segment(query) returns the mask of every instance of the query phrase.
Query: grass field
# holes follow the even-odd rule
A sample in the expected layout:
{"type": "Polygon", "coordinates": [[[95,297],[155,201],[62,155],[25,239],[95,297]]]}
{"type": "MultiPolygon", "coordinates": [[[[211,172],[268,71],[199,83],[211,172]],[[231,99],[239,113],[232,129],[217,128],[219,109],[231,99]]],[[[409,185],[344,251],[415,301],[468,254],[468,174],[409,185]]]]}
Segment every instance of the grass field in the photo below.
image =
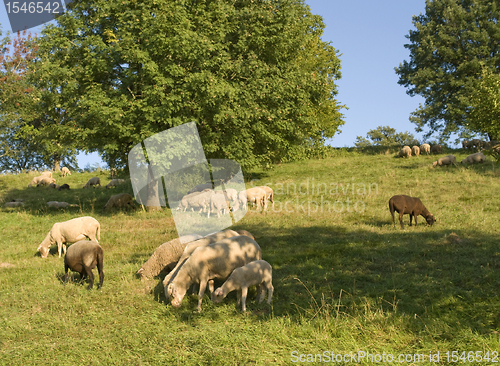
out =
{"type": "MultiPolygon", "coordinates": [[[[366,155],[344,149],[335,151],[328,158],[275,166],[272,170],[246,172],[247,186],[269,184],[275,191],[275,207],[264,213],[252,210],[232,228],[252,231],[263,252],[263,258],[273,265],[274,298],[271,305],[254,303],[254,289],[249,294],[246,313],[241,313],[233,291],[220,305],[212,304],[206,294],[201,314],[196,311],[197,296],[186,296],[179,310],[165,303],[160,277],[143,283],[134,274],[159,245],[177,236],[170,210],[155,212],[144,211],[103,213],[102,208],[111,194],[133,191],[127,184],[115,189],[79,189],[93,173],[74,174],[65,178],[55,176],[59,184],[69,183],[71,191],[59,192],[44,188],[26,188],[32,177],[26,175],[0,176],[0,205],[14,198],[25,198],[25,208],[0,209],[0,365],[284,365],[316,360],[318,365],[333,363],[332,354],[354,354],[356,363],[337,358],[336,364],[383,364],[400,363],[409,365],[469,363],[473,358],[487,365],[498,361],[500,320],[500,248],[499,244],[500,170],[491,161],[480,165],[432,168],[435,157],[426,156],[398,159],[391,154],[366,155]],[[54,254],[43,260],[35,251],[54,223],[83,215],[94,216],[101,224],[101,242],[105,255],[103,289],[88,291],[76,273],[66,286],[60,281],[64,271],[63,259],[54,254]],[[438,220],[431,228],[421,216],[417,226],[408,227],[409,217],[405,215],[405,230],[393,226],[388,207],[388,199],[395,194],[418,196],[438,220]],[[80,204],[78,208],[48,209],[44,203],[50,199],[80,204]]],[[[468,153],[457,149],[454,153],[460,162],[468,153]]],[[[105,185],[110,178],[103,174],[101,180],[105,185]]]]}

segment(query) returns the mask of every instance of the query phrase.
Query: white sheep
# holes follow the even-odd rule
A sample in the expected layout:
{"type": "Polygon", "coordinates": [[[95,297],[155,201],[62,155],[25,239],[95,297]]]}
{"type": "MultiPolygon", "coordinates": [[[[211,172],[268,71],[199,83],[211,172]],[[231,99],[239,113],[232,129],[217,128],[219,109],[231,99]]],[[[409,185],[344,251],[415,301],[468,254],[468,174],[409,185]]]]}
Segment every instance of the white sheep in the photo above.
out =
{"type": "MultiPolygon", "coordinates": [[[[223,279],[227,278],[232,272],[236,268],[240,267],[252,261],[261,259],[261,250],[257,242],[246,236],[236,236],[202,247],[196,249],[180,268],[176,276],[168,286],[168,291],[172,296],[171,304],[175,307],[180,307],[183,298],[191,284],[195,283],[199,283],[198,304],[198,311],[201,311],[201,307],[203,296],[207,286],[207,282],[216,278],[223,279]]],[[[213,295],[213,281],[209,285],[213,295]]]]}
{"type": "Polygon", "coordinates": [[[238,201],[241,202],[242,206],[242,207],[244,210],[247,209],[247,194],[245,189],[244,191],[240,191],[238,194],[238,201]]]}
{"type": "Polygon", "coordinates": [[[103,251],[101,246],[95,241],[81,240],[69,246],[64,259],[65,274],[63,280],[66,284],[68,277],[68,270],[70,269],[75,272],[79,272],[82,279],[88,276],[89,278],[89,283],[88,290],[92,289],[94,281],[94,276],[92,271],[97,265],[100,280],[99,282],[98,289],[102,287],[104,278],[103,265],[103,251]]]}
{"type": "Polygon", "coordinates": [[[426,143],[425,143],[421,145],[420,148],[421,153],[425,153],[427,155],[431,154],[430,153],[430,149],[431,151],[430,145],[426,143]]]}
{"type": "Polygon", "coordinates": [[[71,174],[70,170],[66,167],[64,167],[61,169],[62,175],[62,177],[64,177],[68,175],[72,175],[71,174]]]}
{"type": "Polygon", "coordinates": [[[115,187],[119,185],[124,183],[126,181],[123,179],[113,179],[104,187],[107,189],[113,187],[115,187]]]}
{"type": "Polygon", "coordinates": [[[189,207],[194,211],[195,208],[200,208],[200,214],[203,210],[203,212],[208,211],[207,218],[210,214],[211,196],[215,194],[215,191],[211,189],[206,190],[201,192],[194,192],[183,197],[179,203],[178,210],[184,208],[184,213],[189,207]]]}
{"type": "Polygon", "coordinates": [[[45,176],[50,178],[54,177],[52,175],[52,172],[49,171],[45,171],[41,173],[40,176],[45,176]]]}
{"type": "Polygon", "coordinates": [[[216,213],[219,219],[220,215],[221,211],[223,215],[229,212],[228,204],[227,204],[225,195],[223,194],[215,194],[210,196],[210,209],[211,211],[216,213]]]}
{"type": "Polygon", "coordinates": [[[420,154],[420,150],[419,146],[413,146],[411,150],[412,150],[412,155],[416,156],[417,158],[420,154]]]}
{"type": "Polygon", "coordinates": [[[142,280],[146,278],[152,278],[158,275],[165,270],[172,270],[178,262],[186,246],[193,241],[201,238],[201,236],[196,234],[189,234],[191,235],[186,235],[161,244],[150,257],[141,267],[136,273],[142,280]]]}
{"type": "Polygon", "coordinates": [[[274,193],[271,187],[267,186],[260,186],[257,188],[259,188],[263,189],[266,193],[266,197],[268,201],[270,201],[272,204],[273,209],[274,207],[274,193]]]}
{"type": "Polygon", "coordinates": [[[432,165],[433,167],[446,165],[456,165],[456,160],[455,156],[451,155],[450,155],[443,157],[432,163],[432,165]]]}
{"type": "Polygon", "coordinates": [[[33,178],[29,184],[28,187],[37,186],[37,185],[42,178],[45,178],[42,176],[35,176],[37,177],[33,177],[33,178]]]}
{"type": "Polygon", "coordinates": [[[274,289],[272,283],[272,267],[266,260],[258,260],[249,263],[242,267],[236,268],[222,286],[216,289],[214,293],[214,301],[219,303],[232,291],[237,290],[237,302],[242,304],[242,311],[246,312],[246,300],[249,286],[257,286],[257,295],[260,304],[264,300],[267,289],[268,295],[268,304],[271,303],[274,289]]]}
{"type": "Polygon", "coordinates": [[[465,164],[466,163],[470,164],[479,163],[483,163],[486,159],[485,155],[481,152],[476,153],[472,154],[471,154],[461,161],[461,164],[465,164]]]}
{"type": "Polygon", "coordinates": [[[95,188],[98,184],[100,188],[101,187],[100,178],[98,177],[93,177],[92,179],[91,177],[83,187],[84,188],[90,188],[92,185],[95,188]]]}
{"type": "Polygon", "coordinates": [[[24,202],[20,202],[12,201],[13,202],[8,202],[4,204],[4,207],[13,208],[20,207],[24,207],[24,202]]]}
{"type": "Polygon", "coordinates": [[[61,258],[61,249],[63,249],[66,254],[66,247],[65,243],[73,243],[88,238],[97,242],[100,240],[100,223],[94,218],[89,216],[85,216],[54,224],[49,232],[37,249],[41,254],[41,258],[46,258],[49,252],[50,246],[57,243],[59,256],[61,258]]]}
{"type": "Polygon", "coordinates": [[[399,157],[405,157],[410,158],[412,154],[412,151],[410,147],[408,146],[404,146],[404,147],[400,149],[399,153],[399,157]]]}
{"type": "Polygon", "coordinates": [[[246,196],[247,202],[251,202],[254,207],[257,203],[257,208],[259,208],[262,204],[263,210],[267,209],[267,193],[262,188],[258,187],[254,187],[246,190],[246,196]]]}
{"type": "Polygon", "coordinates": [[[55,208],[60,209],[58,208],[76,207],[80,207],[76,204],[70,204],[66,202],[52,201],[48,201],[47,204],[50,208],[55,208]]]}
{"type": "Polygon", "coordinates": [[[114,207],[119,208],[134,208],[133,198],[130,194],[126,193],[120,193],[122,194],[113,195],[107,202],[103,209],[105,210],[109,210],[109,209],[114,207]]]}
{"type": "MultiPolygon", "coordinates": [[[[165,296],[168,301],[171,294],[168,291],[168,286],[173,278],[175,277],[179,269],[194,251],[195,250],[200,247],[209,245],[224,239],[234,237],[234,236],[245,235],[244,233],[239,233],[235,231],[228,229],[228,230],[217,232],[212,234],[189,243],[185,247],[174,268],[164,277],[163,284],[165,292],[165,296]]],[[[248,236],[254,239],[251,234],[246,236],[248,236]]]]}

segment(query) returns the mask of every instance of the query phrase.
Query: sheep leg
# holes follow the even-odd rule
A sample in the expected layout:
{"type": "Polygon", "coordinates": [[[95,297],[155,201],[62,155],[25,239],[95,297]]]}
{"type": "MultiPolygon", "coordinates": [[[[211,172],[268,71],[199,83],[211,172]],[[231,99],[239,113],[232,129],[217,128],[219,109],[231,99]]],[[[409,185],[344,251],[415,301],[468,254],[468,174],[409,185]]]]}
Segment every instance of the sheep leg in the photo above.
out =
{"type": "Polygon", "coordinates": [[[88,290],[91,290],[93,286],[94,280],[94,276],[91,268],[89,267],[84,264],[84,269],[86,274],[89,278],[89,283],[88,290]]]}
{"type": "Polygon", "coordinates": [[[267,283],[268,297],[267,303],[270,304],[271,302],[274,290],[274,286],[273,288],[271,281],[268,285],[267,283]]]}
{"type": "Polygon", "coordinates": [[[215,292],[214,285],[214,279],[213,281],[212,279],[208,281],[209,289],[209,290],[211,294],[211,299],[213,303],[214,300],[214,290],[215,292]]]}
{"type": "Polygon", "coordinates": [[[402,211],[399,214],[399,218],[400,224],[402,229],[404,229],[403,220],[403,214],[404,210],[400,210],[402,211]]]}
{"type": "Polygon", "coordinates": [[[59,257],[60,259],[62,252],[62,245],[63,245],[62,241],[58,240],[56,242],[58,247],[58,251],[59,257]]]}
{"type": "Polygon", "coordinates": [[[265,290],[264,283],[260,283],[262,284],[257,285],[256,289],[257,291],[256,301],[257,301],[260,303],[264,300],[265,296],[265,290]]]}
{"type": "Polygon", "coordinates": [[[416,225],[417,227],[417,215],[414,214],[415,227],[416,225]]]}
{"type": "Polygon", "coordinates": [[[199,287],[200,285],[198,296],[198,312],[201,312],[201,306],[203,297],[206,289],[207,282],[206,280],[204,281],[200,281],[199,287]]]}
{"type": "Polygon", "coordinates": [[[410,218],[410,222],[409,226],[412,226],[412,222],[413,214],[411,213],[409,214],[410,218]]]}
{"type": "Polygon", "coordinates": [[[246,312],[246,300],[248,291],[248,287],[244,286],[241,288],[241,292],[242,310],[244,312],[246,312]]]}

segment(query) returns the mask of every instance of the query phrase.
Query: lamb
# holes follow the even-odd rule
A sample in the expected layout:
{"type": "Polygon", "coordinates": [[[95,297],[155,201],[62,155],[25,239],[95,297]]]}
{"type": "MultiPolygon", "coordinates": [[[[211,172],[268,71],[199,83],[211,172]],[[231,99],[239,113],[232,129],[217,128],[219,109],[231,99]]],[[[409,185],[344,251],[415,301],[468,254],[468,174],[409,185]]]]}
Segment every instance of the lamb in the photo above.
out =
{"type": "Polygon", "coordinates": [[[431,154],[438,154],[442,152],[442,146],[438,144],[437,145],[433,145],[431,148],[431,154]]]}
{"type": "Polygon", "coordinates": [[[119,185],[124,183],[126,181],[123,179],[112,179],[106,186],[105,188],[107,189],[113,187],[115,187],[119,185]]]}
{"type": "Polygon", "coordinates": [[[48,201],[47,204],[50,208],[59,208],[76,207],[80,207],[76,204],[70,204],[66,202],[52,201],[48,201]]]}
{"type": "Polygon", "coordinates": [[[411,156],[412,151],[410,147],[408,146],[404,146],[404,147],[400,149],[399,153],[399,157],[405,157],[410,158],[411,156]]]}
{"type": "Polygon", "coordinates": [[[36,178],[35,176],[29,184],[28,187],[37,186],[41,179],[45,177],[42,176],[37,176],[36,178]]]}
{"type": "Polygon", "coordinates": [[[410,214],[410,226],[412,226],[412,218],[415,217],[415,227],[417,224],[417,217],[420,215],[424,217],[431,227],[436,220],[434,216],[428,211],[419,198],[415,197],[411,197],[406,195],[396,195],[391,197],[389,201],[389,207],[392,217],[394,226],[395,226],[394,211],[397,211],[399,214],[399,218],[400,224],[402,229],[404,229],[403,220],[403,214],[410,214]]]}
{"type": "Polygon", "coordinates": [[[134,208],[133,199],[133,198],[130,194],[126,193],[122,193],[120,194],[114,195],[110,197],[103,209],[105,210],[109,210],[109,209],[114,207],[121,208],[134,208]]]}
{"type": "Polygon", "coordinates": [[[98,184],[100,188],[101,187],[100,178],[98,177],[93,177],[92,179],[91,177],[83,187],[84,188],[90,188],[92,185],[95,188],[98,184]]]}
{"type": "Polygon", "coordinates": [[[42,176],[40,180],[38,181],[37,186],[37,187],[42,186],[47,186],[54,182],[55,185],[56,180],[47,176],[42,176]]]}
{"type": "Polygon", "coordinates": [[[68,277],[68,268],[75,272],[79,272],[82,279],[88,276],[89,278],[89,283],[88,290],[92,289],[94,281],[94,276],[92,270],[97,266],[99,277],[99,281],[98,290],[102,287],[104,278],[103,265],[103,248],[95,241],[81,240],[69,246],[64,259],[64,264],[65,270],[64,281],[66,284],[68,277]]]}
{"type": "Polygon", "coordinates": [[[432,163],[432,164],[433,167],[446,165],[452,165],[450,164],[456,165],[456,160],[455,156],[451,155],[447,155],[447,156],[440,158],[436,161],[432,163]]]}
{"type": "Polygon", "coordinates": [[[67,184],[63,184],[59,186],[58,191],[65,190],[69,190],[70,188],[71,187],[67,184]]]}
{"type": "Polygon", "coordinates": [[[203,210],[204,213],[208,208],[207,218],[210,214],[211,196],[215,194],[215,193],[212,189],[208,189],[202,192],[194,192],[183,197],[179,203],[178,210],[184,208],[184,212],[190,207],[194,212],[194,208],[200,208],[200,214],[203,210]]]}
{"type": "Polygon", "coordinates": [[[429,155],[430,153],[430,149],[431,151],[430,145],[426,143],[425,143],[421,145],[420,148],[421,153],[424,153],[424,151],[426,155],[429,155]]]}
{"type": "Polygon", "coordinates": [[[64,177],[68,175],[72,175],[71,174],[70,170],[66,167],[64,167],[61,169],[62,175],[62,177],[64,177]]]}
{"type": "Polygon", "coordinates": [[[24,207],[24,202],[20,202],[12,201],[13,202],[8,202],[4,204],[4,207],[10,208],[23,207],[24,207]]]}
{"type": "Polygon", "coordinates": [[[55,183],[50,183],[48,187],[51,188],[58,189],[61,187],[55,183]]]}
{"type": "Polygon", "coordinates": [[[258,260],[249,263],[242,267],[236,268],[222,286],[216,289],[214,293],[214,302],[219,303],[226,297],[228,293],[234,290],[238,290],[237,296],[238,304],[242,302],[242,311],[246,312],[246,300],[249,286],[257,286],[257,295],[260,304],[264,300],[266,293],[266,288],[268,292],[268,304],[271,304],[272,296],[274,289],[272,283],[272,267],[266,260],[258,260]]]}
{"type": "Polygon", "coordinates": [[[268,186],[260,186],[259,188],[263,189],[266,192],[266,196],[267,200],[271,202],[272,204],[273,209],[274,207],[274,193],[272,189],[268,186]]]}
{"type": "Polygon", "coordinates": [[[201,236],[196,234],[192,234],[183,236],[162,244],[158,247],[148,260],[143,264],[136,274],[143,280],[146,278],[152,278],[158,275],[165,270],[172,270],[177,263],[188,243],[201,238],[201,236]]]}
{"type": "Polygon", "coordinates": [[[224,194],[212,194],[210,198],[210,209],[212,212],[216,212],[218,219],[220,216],[220,211],[221,213],[221,210],[223,215],[229,212],[228,206],[226,202],[226,198],[224,194]]]}
{"type": "Polygon", "coordinates": [[[267,193],[262,188],[258,187],[254,187],[246,190],[246,194],[247,202],[251,202],[254,207],[256,203],[258,208],[262,203],[263,209],[263,210],[267,209],[267,193]]]}
{"type": "Polygon", "coordinates": [[[417,158],[420,154],[420,150],[419,146],[414,146],[410,149],[412,150],[412,155],[416,156],[417,158]]]}
{"type": "Polygon", "coordinates": [[[471,164],[478,163],[482,163],[484,162],[486,158],[484,154],[482,152],[478,152],[478,153],[468,155],[466,158],[461,161],[461,164],[465,164],[466,163],[471,164]]]}
{"type": "Polygon", "coordinates": [[[62,245],[65,243],[73,243],[86,238],[98,242],[100,239],[100,224],[96,219],[89,216],[85,216],[54,224],[52,228],[37,249],[41,254],[41,258],[46,258],[49,252],[50,246],[57,243],[59,256],[61,258],[61,249],[63,248],[66,254],[66,245],[62,245]]]}
{"type": "MultiPolygon", "coordinates": [[[[235,236],[206,246],[197,248],[180,268],[176,276],[168,286],[167,292],[172,294],[171,304],[175,307],[180,307],[183,298],[191,284],[195,282],[199,283],[198,304],[198,311],[200,312],[203,297],[208,281],[217,278],[223,279],[228,277],[234,269],[242,266],[252,261],[261,259],[261,250],[257,242],[246,236],[235,236]]],[[[210,283],[210,289],[213,295],[213,283],[210,283]]]]}
{"type": "MultiPolygon", "coordinates": [[[[165,291],[165,296],[168,301],[170,295],[171,295],[168,291],[168,286],[173,278],[175,277],[180,268],[193,252],[199,247],[206,246],[227,238],[236,237],[234,236],[244,235],[229,229],[228,230],[217,232],[192,242],[188,243],[185,247],[181,255],[172,271],[164,278],[163,283],[165,291]]],[[[250,238],[254,239],[253,236],[250,238]]]]}

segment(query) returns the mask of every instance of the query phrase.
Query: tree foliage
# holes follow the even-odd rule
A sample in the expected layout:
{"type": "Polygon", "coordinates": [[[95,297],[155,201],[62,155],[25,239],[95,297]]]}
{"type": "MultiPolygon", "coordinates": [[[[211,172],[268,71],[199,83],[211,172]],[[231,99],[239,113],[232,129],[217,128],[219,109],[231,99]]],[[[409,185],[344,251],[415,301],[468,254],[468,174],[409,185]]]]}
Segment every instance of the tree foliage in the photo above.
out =
{"type": "Polygon", "coordinates": [[[422,95],[425,99],[425,105],[420,105],[418,109],[411,114],[410,120],[417,125],[417,131],[422,132],[425,126],[429,128],[428,137],[434,132],[440,132],[442,138],[446,138],[452,133],[464,131],[469,133],[469,109],[471,105],[471,96],[476,87],[483,68],[490,69],[493,73],[497,73],[500,62],[499,48],[500,42],[500,5],[498,1],[482,0],[426,0],[425,14],[413,17],[413,23],[416,29],[410,31],[407,37],[410,42],[404,46],[410,51],[410,61],[405,61],[395,70],[399,77],[399,84],[405,86],[409,95],[422,95]]]}
{"type": "Polygon", "coordinates": [[[127,152],[142,140],[166,129],[191,121],[196,121],[207,157],[235,159],[245,166],[290,160],[302,155],[312,142],[322,144],[325,138],[332,137],[343,122],[335,82],[340,76],[340,61],[334,48],[320,39],[324,26],[321,17],[312,14],[302,0],[283,0],[277,1],[255,0],[232,1],[226,0],[164,0],[140,2],[129,0],[114,2],[103,0],[70,2],[68,12],[57,18],[57,25],[47,27],[40,43],[41,55],[40,62],[45,70],[40,74],[41,83],[49,83],[59,94],[65,115],[59,123],[78,148],[103,154],[105,161],[114,165],[125,165],[127,152]]]}
{"type": "Polygon", "coordinates": [[[407,132],[401,132],[397,133],[395,129],[388,126],[378,126],[376,129],[370,130],[367,134],[366,138],[361,136],[357,136],[355,146],[359,148],[372,147],[391,147],[410,146],[419,145],[419,143],[411,133],[407,132]]]}

